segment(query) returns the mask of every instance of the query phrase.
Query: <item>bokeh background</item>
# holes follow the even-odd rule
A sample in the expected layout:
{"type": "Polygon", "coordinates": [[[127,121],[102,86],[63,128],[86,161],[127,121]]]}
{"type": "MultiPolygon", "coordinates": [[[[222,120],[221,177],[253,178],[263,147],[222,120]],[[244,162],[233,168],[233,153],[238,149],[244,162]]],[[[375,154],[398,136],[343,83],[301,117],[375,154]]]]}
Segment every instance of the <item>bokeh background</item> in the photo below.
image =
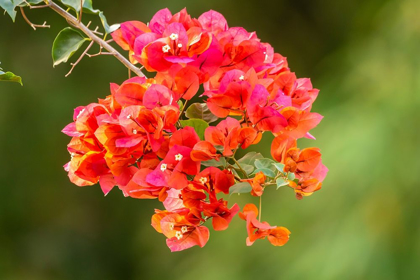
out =
{"type": "MultiPolygon", "coordinates": [[[[223,13],[231,26],[243,26],[250,31],[256,30],[263,41],[270,42],[278,52],[288,57],[290,65],[299,77],[311,77],[314,85],[322,91],[313,108],[326,117],[313,132],[317,141],[301,140],[300,146],[317,146],[322,149],[324,161],[330,171],[321,191],[301,201],[296,200],[291,189],[269,190],[263,201],[263,220],[288,227],[292,233],[289,243],[279,249],[260,239],[251,247],[245,247],[246,230],[243,221],[236,217],[226,232],[211,232],[210,242],[202,249],[196,247],[183,252],[171,253],[165,244],[165,238],[150,227],[150,217],[160,204],[156,201],[124,198],[117,189],[104,198],[98,186],[79,188],[70,183],[62,167],[70,158],[65,148],[70,139],[59,131],[72,120],[72,108],[90,103],[109,94],[109,82],[122,83],[128,72],[115,58],[105,56],[83,60],[69,78],[64,78],[70,65],[61,65],[53,69],[50,51],[55,35],[68,24],[51,10],[31,10],[26,13],[36,23],[47,20],[52,29],[33,31],[19,15],[14,25],[7,16],[0,16],[0,59],[3,68],[22,75],[25,87],[7,83],[0,83],[0,279],[102,279],[230,279],[383,279],[420,279],[419,265],[420,255],[420,152],[419,148],[420,104],[420,2],[416,0],[378,0],[330,1],[260,0],[256,1],[224,0],[200,1],[193,0],[123,1],[102,0],[93,2],[95,7],[104,10],[110,24],[134,19],[148,22],[157,10],[168,6],[174,13],[185,7],[195,18],[211,8],[223,13]]],[[[232,198],[242,204],[256,199],[248,195],[232,198]]],[[[269,156],[267,141],[256,148],[269,156]]]]}

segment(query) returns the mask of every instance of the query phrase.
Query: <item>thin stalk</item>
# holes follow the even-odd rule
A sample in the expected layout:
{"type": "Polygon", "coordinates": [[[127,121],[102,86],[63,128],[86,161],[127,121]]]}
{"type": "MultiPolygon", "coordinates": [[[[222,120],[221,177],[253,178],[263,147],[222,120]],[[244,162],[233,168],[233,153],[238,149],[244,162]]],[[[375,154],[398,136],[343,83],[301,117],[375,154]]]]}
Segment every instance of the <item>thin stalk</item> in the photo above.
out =
{"type": "Polygon", "coordinates": [[[245,176],[247,179],[249,178],[248,175],[240,165],[238,161],[233,157],[232,158],[232,159],[236,164],[240,170],[245,176]]]}

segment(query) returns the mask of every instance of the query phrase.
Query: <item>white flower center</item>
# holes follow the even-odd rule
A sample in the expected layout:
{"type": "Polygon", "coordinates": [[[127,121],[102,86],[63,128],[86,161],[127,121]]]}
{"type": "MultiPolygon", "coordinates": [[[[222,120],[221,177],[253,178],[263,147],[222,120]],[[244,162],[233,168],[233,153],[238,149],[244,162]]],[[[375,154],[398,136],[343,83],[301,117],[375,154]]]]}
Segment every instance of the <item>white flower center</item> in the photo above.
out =
{"type": "Polygon", "coordinates": [[[179,241],[183,236],[183,235],[180,231],[176,231],[175,236],[179,241]]]}
{"type": "Polygon", "coordinates": [[[186,226],[182,226],[181,231],[182,233],[186,233],[188,231],[188,227],[186,226]]]}
{"type": "Polygon", "coordinates": [[[179,36],[177,35],[179,34],[173,33],[169,36],[171,40],[175,40],[178,39],[179,36]]]}
{"type": "Polygon", "coordinates": [[[243,81],[245,79],[244,75],[241,75],[239,78],[239,80],[243,81]]]}
{"type": "Polygon", "coordinates": [[[207,183],[207,181],[208,181],[206,177],[202,177],[199,179],[202,184],[205,185],[203,184],[207,183]]]}
{"type": "Polygon", "coordinates": [[[169,45],[166,45],[162,47],[162,51],[165,53],[168,53],[170,49],[171,49],[169,45]]]}
{"type": "Polygon", "coordinates": [[[184,156],[180,154],[176,154],[178,155],[175,155],[175,160],[177,161],[181,161],[183,157],[184,156]]]}
{"type": "Polygon", "coordinates": [[[165,171],[167,168],[167,164],[162,164],[160,168],[162,170],[160,171],[165,171]]]}

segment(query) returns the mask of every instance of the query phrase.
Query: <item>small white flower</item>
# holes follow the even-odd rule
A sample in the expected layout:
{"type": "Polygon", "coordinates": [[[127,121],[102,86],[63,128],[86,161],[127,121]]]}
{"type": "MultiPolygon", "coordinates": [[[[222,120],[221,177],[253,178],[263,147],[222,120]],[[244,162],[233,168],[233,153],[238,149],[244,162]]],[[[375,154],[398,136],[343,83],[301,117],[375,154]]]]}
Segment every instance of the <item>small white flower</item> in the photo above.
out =
{"type": "Polygon", "coordinates": [[[131,114],[127,115],[126,119],[127,117],[127,119],[131,119],[131,115],[129,115],[131,114]]]}
{"type": "Polygon", "coordinates": [[[179,36],[177,35],[179,34],[173,33],[169,36],[171,40],[175,40],[178,39],[179,36]]]}
{"type": "Polygon", "coordinates": [[[166,45],[162,47],[162,51],[165,53],[168,53],[170,49],[171,49],[169,45],[166,45]]]}
{"type": "Polygon", "coordinates": [[[207,180],[208,181],[206,177],[202,177],[198,180],[204,185],[206,182],[207,184],[207,180]]]}
{"type": "Polygon", "coordinates": [[[167,164],[162,164],[160,168],[162,170],[160,171],[165,171],[167,168],[167,164]]]}
{"type": "Polygon", "coordinates": [[[239,78],[239,80],[243,81],[245,79],[244,75],[241,75],[239,78]]]}
{"type": "Polygon", "coordinates": [[[183,155],[182,154],[179,154],[175,155],[175,160],[177,161],[181,161],[183,157],[183,155]]]}
{"type": "Polygon", "coordinates": [[[179,241],[183,236],[183,235],[180,231],[176,231],[175,236],[179,241]]]}
{"type": "Polygon", "coordinates": [[[174,230],[174,225],[175,227],[174,223],[171,223],[170,226],[170,230],[174,230]]]}
{"type": "Polygon", "coordinates": [[[176,46],[178,46],[178,48],[182,48],[183,45],[180,43],[176,46]]]}
{"type": "Polygon", "coordinates": [[[188,227],[186,226],[182,226],[181,231],[182,233],[186,233],[188,231],[188,227]]]}
{"type": "Polygon", "coordinates": [[[138,133],[136,129],[133,129],[133,134],[137,134],[138,133]]]}

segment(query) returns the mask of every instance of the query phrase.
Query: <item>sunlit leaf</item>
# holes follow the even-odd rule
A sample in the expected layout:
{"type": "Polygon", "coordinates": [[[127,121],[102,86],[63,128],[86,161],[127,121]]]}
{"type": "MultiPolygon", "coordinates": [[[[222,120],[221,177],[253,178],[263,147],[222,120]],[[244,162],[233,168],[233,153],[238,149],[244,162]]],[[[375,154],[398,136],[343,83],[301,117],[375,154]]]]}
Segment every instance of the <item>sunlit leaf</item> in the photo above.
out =
{"type": "MultiPolygon", "coordinates": [[[[60,0],[63,4],[70,8],[71,8],[78,13],[80,12],[81,5],[81,1],[79,0],[60,0]]],[[[84,0],[83,3],[83,12],[93,14],[97,14],[101,12],[100,10],[96,9],[93,8],[92,4],[92,0],[84,0]]]]}
{"type": "Polygon", "coordinates": [[[292,180],[291,181],[295,180],[295,174],[293,173],[288,173],[288,177],[287,175],[288,180],[292,180]]]}
{"type": "Polygon", "coordinates": [[[53,45],[52,51],[52,55],[54,66],[58,65],[58,64],[67,62],[70,57],[82,46],[85,41],[90,39],[83,37],[81,33],[69,27],[67,27],[60,32],[55,39],[53,45]]]}
{"type": "MultiPolygon", "coordinates": [[[[87,13],[96,14],[101,13],[101,11],[97,9],[94,9],[92,5],[92,0],[85,0],[83,4],[83,12],[87,13]]],[[[79,9],[80,11],[80,8],[79,9]]]]}
{"type": "Polygon", "coordinates": [[[16,75],[11,72],[4,72],[0,70],[0,81],[13,82],[15,82],[21,84],[23,86],[22,80],[21,77],[16,75]]]}
{"type": "Polygon", "coordinates": [[[263,172],[266,176],[274,178],[276,175],[276,174],[273,170],[266,168],[262,167],[264,168],[258,168],[252,173],[255,174],[259,172],[263,172]]]}
{"type": "Polygon", "coordinates": [[[16,16],[15,6],[14,3],[10,0],[0,0],[0,7],[6,11],[12,19],[14,23],[16,16]]]}
{"type": "Polygon", "coordinates": [[[206,161],[201,162],[201,164],[207,167],[212,167],[210,166],[219,167],[219,166],[224,167],[226,165],[226,161],[223,157],[218,160],[220,161],[218,161],[214,159],[206,161]]]}
{"type": "Polygon", "coordinates": [[[278,171],[283,172],[284,168],[285,165],[280,163],[275,163],[273,164],[278,171]]]}
{"type": "MultiPolygon", "coordinates": [[[[254,170],[255,169],[253,165],[244,164],[242,163],[243,164],[240,163],[241,168],[246,172],[246,176],[247,175],[251,174],[254,170]]],[[[238,165],[236,164],[234,164],[233,167],[239,171],[240,169],[238,165]]]]}
{"type": "Polygon", "coordinates": [[[238,160],[238,161],[241,165],[243,164],[254,165],[255,161],[255,160],[264,158],[262,154],[255,152],[250,152],[245,155],[245,156],[238,160]]]}
{"type": "Polygon", "coordinates": [[[245,182],[239,182],[241,183],[237,183],[229,188],[229,192],[230,194],[237,193],[250,193],[252,189],[252,187],[249,183],[245,182]]]}
{"type": "Polygon", "coordinates": [[[208,109],[207,104],[203,103],[194,103],[186,110],[185,114],[189,119],[193,118],[197,119],[201,119],[209,123],[213,122],[219,119],[218,118],[217,116],[216,116],[208,109]]]}
{"type": "Polygon", "coordinates": [[[205,129],[210,125],[204,121],[200,119],[191,119],[187,120],[182,120],[180,121],[182,126],[184,127],[189,126],[189,127],[193,127],[197,134],[201,140],[204,140],[204,135],[205,129]]]}
{"type": "Polygon", "coordinates": [[[278,189],[283,186],[287,186],[289,184],[288,181],[282,178],[277,178],[276,181],[277,189],[278,189]]]}
{"type": "Polygon", "coordinates": [[[261,158],[263,159],[259,159],[255,160],[255,167],[259,169],[268,169],[272,171],[274,173],[276,171],[276,167],[274,166],[275,162],[273,160],[266,158],[261,158]]]}
{"type": "Polygon", "coordinates": [[[119,29],[120,25],[121,24],[116,24],[109,26],[109,23],[108,25],[107,20],[102,11],[100,11],[99,14],[100,19],[105,30],[105,32],[109,34],[113,32],[118,29],[119,29]]]}

